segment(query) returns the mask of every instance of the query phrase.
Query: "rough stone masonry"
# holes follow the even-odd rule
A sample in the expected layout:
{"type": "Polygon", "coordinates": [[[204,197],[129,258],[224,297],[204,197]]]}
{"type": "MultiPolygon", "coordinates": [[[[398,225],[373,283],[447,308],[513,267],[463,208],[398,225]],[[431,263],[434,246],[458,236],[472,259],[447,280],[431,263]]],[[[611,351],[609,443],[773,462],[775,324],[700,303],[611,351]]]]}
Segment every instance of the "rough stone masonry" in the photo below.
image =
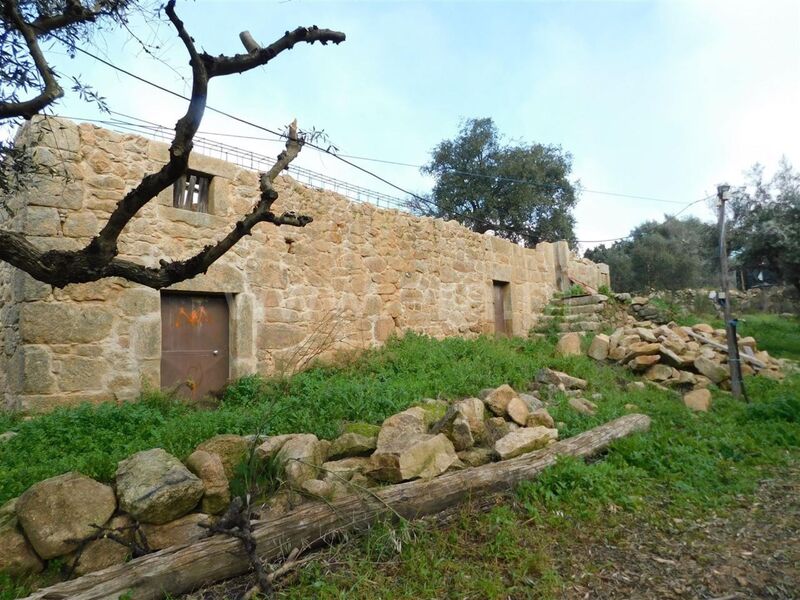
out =
{"type": "MultiPolygon", "coordinates": [[[[437,337],[495,332],[497,285],[505,289],[502,311],[508,333],[525,336],[554,292],[576,281],[595,287],[608,283],[608,266],[577,258],[563,241],[525,248],[496,237],[475,233],[457,224],[349,201],[337,194],[306,187],[285,176],[275,183],[280,195],[275,211],[293,210],[314,216],[314,222],[301,230],[262,224],[209,269],[207,274],[177,285],[172,289],[200,294],[224,294],[229,312],[229,379],[257,372],[266,374],[293,368],[310,357],[331,358],[336,351],[364,348],[383,343],[393,334],[411,330],[437,337]]],[[[80,402],[124,401],[134,399],[145,385],[160,387],[162,349],[161,292],[115,279],[54,289],[5,264],[0,264],[0,389],[6,409],[40,412],[80,402]]],[[[167,144],[62,119],[38,117],[24,127],[17,139],[33,148],[35,160],[54,171],[38,177],[23,192],[3,200],[10,210],[0,215],[1,227],[23,232],[43,248],[78,249],[87,243],[98,231],[122,195],[167,159],[167,144]]],[[[211,176],[208,214],[174,207],[171,188],[145,206],[128,226],[120,240],[121,257],[157,267],[159,259],[186,258],[228,231],[237,218],[250,209],[258,194],[258,173],[221,160],[194,153],[189,168],[211,176]]]]}

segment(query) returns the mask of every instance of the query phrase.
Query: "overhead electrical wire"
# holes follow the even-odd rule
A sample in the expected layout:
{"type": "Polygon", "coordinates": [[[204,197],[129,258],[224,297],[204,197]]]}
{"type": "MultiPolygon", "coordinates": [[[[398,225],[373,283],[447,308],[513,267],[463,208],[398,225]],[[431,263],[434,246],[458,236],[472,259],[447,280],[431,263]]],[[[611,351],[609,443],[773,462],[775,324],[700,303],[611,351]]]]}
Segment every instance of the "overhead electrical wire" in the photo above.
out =
{"type": "MultiPolygon", "coordinates": [[[[380,181],[385,184],[425,203],[426,199],[349,160],[347,158],[418,168],[423,166],[368,157],[340,154],[307,141],[303,144],[330,156],[380,181]]],[[[154,88],[186,101],[190,101],[189,97],[147,79],[113,63],[77,45],[70,44],[75,50],[115,70],[154,88]]],[[[206,105],[207,110],[254,128],[278,136],[279,140],[261,140],[264,141],[276,141],[288,139],[288,135],[214,107],[206,105]]],[[[493,176],[452,169],[447,171],[467,176],[488,178],[498,181],[508,181],[532,186],[553,188],[555,186],[529,180],[493,176]]],[[[680,201],[621,193],[579,188],[581,192],[618,197],[676,204],[685,204],[680,201]]],[[[494,228],[494,224],[464,213],[454,215],[494,228]]],[[[591,241],[577,240],[578,243],[596,243],[604,241],[618,241],[632,236],[628,235],[618,238],[591,241]]],[[[702,198],[686,205],[678,214],[680,214],[692,205],[708,198],[702,198]]],[[[502,230],[519,235],[523,233],[512,228],[506,228],[502,230]]],[[[144,119],[125,114],[125,118],[130,118],[147,123],[144,119]]],[[[52,35],[64,44],[69,43],[58,36],[52,35]]],[[[235,134],[211,134],[232,136],[235,134]]]]}

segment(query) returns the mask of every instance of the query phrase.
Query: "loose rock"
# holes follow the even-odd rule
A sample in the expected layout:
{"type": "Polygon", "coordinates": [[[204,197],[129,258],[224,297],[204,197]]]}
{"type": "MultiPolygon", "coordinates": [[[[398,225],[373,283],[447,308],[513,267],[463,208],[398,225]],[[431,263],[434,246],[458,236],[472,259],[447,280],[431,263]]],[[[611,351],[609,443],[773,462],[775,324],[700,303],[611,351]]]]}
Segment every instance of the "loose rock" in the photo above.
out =
{"type": "Polygon", "coordinates": [[[370,459],[370,466],[367,474],[377,480],[395,483],[417,478],[432,478],[444,472],[459,460],[452,443],[444,434],[431,435],[417,432],[404,438],[394,438],[386,444],[381,443],[380,438],[377,450],[370,459]]]}
{"type": "Polygon", "coordinates": [[[143,532],[151,549],[160,550],[171,546],[188,544],[205,536],[208,530],[201,525],[208,525],[211,521],[209,515],[198,513],[193,513],[165,524],[157,525],[150,524],[142,525],[143,532]]]}
{"type": "Polygon", "coordinates": [[[581,336],[575,332],[567,333],[561,336],[556,346],[556,354],[563,356],[577,356],[582,354],[581,349],[581,336]]]}
{"type": "Polygon", "coordinates": [[[609,336],[602,334],[597,334],[593,339],[591,344],[587,352],[587,355],[592,358],[599,361],[605,361],[608,357],[610,349],[610,340],[609,336]]]}
{"type": "Polygon", "coordinates": [[[542,408],[532,411],[527,420],[526,426],[531,427],[542,426],[550,429],[555,428],[555,423],[552,417],[546,409],[542,408]]]}
{"type": "Polygon", "coordinates": [[[218,455],[222,462],[225,471],[225,475],[228,480],[233,479],[237,466],[246,459],[251,443],[243,436],[231,434],[221,434],[213,437],[199,444],[196,449],[218,455]]]}
{"type": "Polygon", "coordinates": [[[304,481],[316,478],[323,459],[318,438],[312,434],[299,434],[284,443],[276,458],[284,467],[285,482],[288,486],[299,489],[304,481]]]}
{"type": "Polygon", "coordinates": [[[203,482],[188,470],[179,460],[162,449],[157,448],[137,453],[119,463],[116,474],[117,493],[120,501],[120,508],[143,523],[161,524],[166,523],[184,515],[193,509],[199,502],[204,492],[203,482]]]}
{"type": "Polygon", "coordinates": [[[569,399],[569,406],[579,413],[587,415],[593,415],[596,413],[597,407],[594,403],[590,401],[583,398],[576,398],[578,397],[569,399]]]}
{"type": "Polygon", "coordinates": [[[368,437],[355,433],[345,433],[332,442],[330,450],[328,454],[330,459],[336,459],[356,456],[369,455],[377,446],[377,436],[372,437],[368,437]]]}
{"type": "Polygon", "coordinates": [[[187,467],[203,482],[204,492],[201,502],[201,511],[208,514],[218,514],[226,510],[231,500],[229,485],[221,459],[218,454],[213,454],[200,450],[196,450],[186,460],[187,467]]]}
{"type": "Polygon", "coordinates": [[[116,499],[111,488],[76,472],[70,472],[59,476],[47,479],[32,486],[17,499],[16,513],[23,531],[40,558],[48,559],[67,554],[75,550],[81,542],[97,532],[93,525],[103,526],[116,510],[116,499]]]}
{"type": "Polygon", "coordinates": [[[508,403],[506,407],[506,413],[511,420],[519,425],[524,426],[526,425],[530,412],[524,401],[517,396],[514,396],[508,403]]]}
{"type": "Polygon", "coordinates": [[[497,416],[504,416],[506,413],[506,409],[512,398],[518,397],[516,391],[507,384],[503,384],[486,395],[484,402],[491,412],[497,416]]]}
{"type": "Polygon", "coordinates": [[[706,389],[697,389],[684,395],[683,401],[686,406],[692,410],[702,412],[707,412],[711,405],[712,397],[710,391],[706,389]]]}
{"type": "Polygon", "coordinates": [[[558,434],[557,430],[544,427],[535,427],[531,428],[524,428],[511,432],[499,440],[494,445],[494,449],[501,460],[513,458],[540,448],[542,448],[558,438],[558,434]]]}

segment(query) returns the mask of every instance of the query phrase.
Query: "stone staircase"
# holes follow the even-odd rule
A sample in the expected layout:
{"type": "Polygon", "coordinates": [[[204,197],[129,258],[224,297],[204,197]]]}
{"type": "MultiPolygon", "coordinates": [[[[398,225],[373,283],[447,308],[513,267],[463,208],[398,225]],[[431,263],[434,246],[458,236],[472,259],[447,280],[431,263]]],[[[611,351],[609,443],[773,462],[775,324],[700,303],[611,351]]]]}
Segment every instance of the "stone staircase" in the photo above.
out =
{"type": "Polygon", "coordinates": [[[604,313],[608,297],[600,293],[560,298],[555,298],[544,308],[544,314],[537,320],[536,331],[540,333],[548,333],[555,332],[559,333],[572,332],[586,333],[591,332],[597,332],[609,324],[604,317],[604,313]]]}

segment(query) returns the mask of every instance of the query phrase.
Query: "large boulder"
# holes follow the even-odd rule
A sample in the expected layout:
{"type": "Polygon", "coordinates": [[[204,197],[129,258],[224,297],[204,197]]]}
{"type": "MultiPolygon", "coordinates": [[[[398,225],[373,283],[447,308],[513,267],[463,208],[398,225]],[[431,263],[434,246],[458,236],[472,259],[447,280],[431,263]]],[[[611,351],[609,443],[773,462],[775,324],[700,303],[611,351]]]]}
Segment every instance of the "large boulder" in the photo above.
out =
{"type": "Polygon", "coordinates": [[[117,493],[120,501],[120,508],[142,523],[163,524],[185,515],[197,505],[204,493],[204,483],[186,468],[179,460],[162,449],[157,448],[139,452],[127,459],[119,462],[116,474],[117,493]]]}
{"type": "Polygon", "coordinates": [[[22,528],[39,557],[48,559],[64,555],[75,550],[81,542],[96,533],[96,526],[102,526],[110,519],[116,508],[116,500],[112,488],[76,472],[71,472],[36,483],[18,498],[16,504],[16,513],[22,528]]]}
{"type": "MultiPolygon", "coordinates": [[[[107,568],[114,565],[123,564],[130,557],[131,552],[129,547],[107,537],[103,537],[89,542],[77,558],[73,566],[75,575],[80,576],[107,568]]],[[[112,519],[104,528],[113,530],[114,535],[125,541],[130,541],[132,537],[130,528],[133,523],[128,515],[120,515],[112,519]]]]}
{"type": "Polygon", "coordinates": [[[330,459],[337,459],[358,456],[369,455],[377,447],[377,436],[368,437],[357,433],[344,433],[332,442],[328,455],[330,459]]]}
{"type": "Polygon", "coordinates": [[[609,336],[602,334],[597,334],[592,341],[587,353],[588,356],[599,361],[605,361],[608,357],[610,349],[610,341],[609,336]]]}
{"type": "Polygon", "coordinates": [[[310,434],[298,434],[285,442],[275,458],[283,466],[285,482],[290,488],[299,489],[304,481],[316,478],[319,472],[319,467],[325,462],[320,442],[316,435],[310,434]]]}
{"type": "Polygon", "coordinates": [[[193,513],[167,523],[158,525],[148,524],[142,526],[142,530],[150,548],[154,550],[160,550],[171,546],[188,544],[205,536],[209,530],[203,525],[209,525],[211,521],[209,515],[198,513],[193,513]]]}
{"type": "Polygon", "coordinates": [[[45,567],[18,527],[18,520],[15,513],[16,497],[0,507],[0,573],[5,573],[14,576],[20,576],[39,572],[45,567]]]}
{"type": "Polygon", "coordinates": [[[233,479],[238,465],[246,459],[251,446],[253,442],[249,441],[246,437],[233,434],[219,434],[199,444],[195,449],[218,455],[222,462],[224,469],[226,478],[229,480],[233,479]]]}
{"type": "Polygon", "coordinates": [[[556,354],[563,356],[577,356],[581,354],[581,336],[576,332],[571,332],[565,334],[560,337],[556,345],[556,354]]]}
{"type": "Polygon", "coordinates": [[[511,399],[518,397],[517,393],[510,385],[504,384],[485,394],[483,401],[488,409],[496,416],[505,416],[507,406],[511,399]]]}
{"type": "Polygon", "coordinates": [[[220,456],[216,454],[212,454],[202,450],[196,450],[186,459],[186,464],[190,471],[200,478],[205,488],[201,502],[201,511],[208,514],[218,514],[226,510],[231,500],[229,485],[220,456]]]}
{"type": "Polygon", "coordinates": [[[419,478],[427,479],[437,476],[459,462],[452,442],[443,434],[414,433],[404,437],[394,438],[386,444],[379,443],[377,449],[370,459],[370,464],[367,474],[374,479],[394,483],[419,478]]]}
{"type": "Polygon", "coordinates": [[[539,426],[530,428],[522,428],[511,432],[499,440],[494,445],[494,450],[501,460],[510,459],[546,446],[552,441],[558,439],[558,430],[539,426]]]}

